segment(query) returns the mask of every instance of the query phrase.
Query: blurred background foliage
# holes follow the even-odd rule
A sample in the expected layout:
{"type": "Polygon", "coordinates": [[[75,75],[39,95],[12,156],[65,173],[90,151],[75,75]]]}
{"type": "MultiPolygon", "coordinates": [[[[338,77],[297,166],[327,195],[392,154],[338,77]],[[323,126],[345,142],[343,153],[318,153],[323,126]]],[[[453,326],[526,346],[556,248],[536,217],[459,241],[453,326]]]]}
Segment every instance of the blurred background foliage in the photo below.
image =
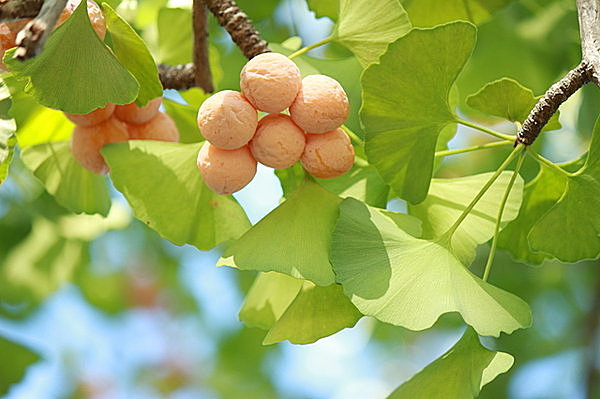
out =
{"type": "MultiPolygon", "coordinates": [[[[132,217],[127,203],[117,191],[111,188],[112,206],[108,217],[76,215],[63,208],[23,164],[17,152],[7,180],[0,187],[0,396],[11,399],[148,398],[384,398],[397,386],[450,347],[461,334],[462,324],[455,315],[445,315],[432,330],[413,332],[363,318],[356,327],[304,347],[283,343],[263,347],[264,331],[245,327],[236,316],[255,274],[214,267],[221,248],[205,252],[189,246],[176,247],[132,217]]],[[[569,265],[551,261],[537,267],[517,263],[501,250],[491,278],[500,286],[520,296],[533,307],[534,327],[484,342],[490,347],[510,353],[517,359],[514,368],[484,388],[480,398],[545,399],[600,398],[599,359],[600,278],[598,260],[569,265]]],[[[465,98],[492,80],[510,76],[538,95],[579,62],[580,52],[575,0],[472,0],[472,4],[488,4],[473,15],[479,27],[477,48],[455,87],[461,114],[511,134],[517,127],[481,114],[466,105],[465,98]]],[[[238,0],[239,4],[274,50],[288,53],[301,46],[313,43],[328,36],[334,23],[327,17],[317,18],[309,6],[321,16],[336,17],[335,1],[301,0],[238,0]]],[[[111,0],[110,4],[140,32],[157,61],[174,64],[191,61],[191,12],[188,0],[111,0]]],[[[544,134],[534,146],[552,161],[576,161],[586,150],[600,106],[600,91],[590,86],[577,93],[561,109],[561,130],[544,134]]],[[[315,68],[340,80],[349,93],[352,111],[347,127],[363,136],[357,113],[360,106],[360,66],[345,48],[330,44],[296,60],[306,71],[315,68]]],[[[239,89],[239,72],[246,61],[227,35],[210,17],[211,63],[216,89],[239,89]]],[[[262,168],[254,182],[236,196],[254,223],[277,205],[283,192],[272,170],[262,168]]],[[[493,170],[509,150],[494,149],[447,157],[436,172],[439,177],[459,176],[493,170]]],[[[72,126],[61,120],[48,127],[49,112],[22,95],[11,100],[18,127],[26,126],[35,134],[67,135],[72,126]]],[[[467,17],[448,0],[403,0],[415,26],[426,26],[467,17]]],[[[193,90],[182,94],[187,106],[173,93],[166,93],[165,106],[182,131],[195,131],[194,111],[205,97],[203,93],[193,90]]],[[[486,138],[462,127],[450,143],[451,149],[483,143],[486,138]]],[[[522,171],[527,181],[536,175],[538,166],[528,160],[522,171]]],[[[482,245],[473,269],[481,270],[489,250],[482,245]]],[[[392,198],[389,206],[396,209],[403,204],[392,198]]]]}

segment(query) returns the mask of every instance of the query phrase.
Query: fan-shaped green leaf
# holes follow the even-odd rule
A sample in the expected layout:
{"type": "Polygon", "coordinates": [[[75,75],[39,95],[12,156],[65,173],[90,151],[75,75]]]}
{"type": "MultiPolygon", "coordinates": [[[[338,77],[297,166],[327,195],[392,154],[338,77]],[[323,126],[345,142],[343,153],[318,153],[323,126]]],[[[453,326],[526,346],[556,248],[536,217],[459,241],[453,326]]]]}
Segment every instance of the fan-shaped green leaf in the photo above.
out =
{"type": "Polygon", "coordinates": [[[490,350],[481,345],[476,333],[469,327],[460,339],[453,347],[398,388],[390,395],[387,399],[412,399],[417,398],[440,399],[474,399],[478,397],[482,387],[494,380],[497,376],[508,371],[514,363],[514,358],[509,354],[490,350]]]}
{"type": "MultiPolygon", "coordinates": [[[[409,213],[417,217],[423,221],[423,238],[430,239],[439,237],[447,231],[490,178],[493,172],[464,177],[451,179],[433,179],[427,198],[421,204],[409,206],[409,213]]],[[[477,246],[486,242],[493,237],[497,217],[500,205],[500,199],[504,194],[511,178],[512,172],[503,172],[476,205],[473,210],[460,225],[452,237],[451,244],[455,256],[461,260],[463,264],[470,265],[474,259],[477,246]]],[[[523,187],[523,179],[518,176],[512,189],[503,212],[502,221],[502,226],[516,218],[520,209],[523,187]]]]}
{"type": "Polygon", "coordinates": [[[388,217],[379,211],[353,199],[345,199],[340,206],[340,215],[333,234],[331,252],[331,258],[337,281],[342,284],[345,293],[363,314],[373,316],[382,321],[416,330],[430,328],[441,314],[458,311],[465,321],[481,335],[497,336],[502,332],[510,333],[519,328],[527,328],[531,323],[531,315],[528,305],[519,298],[484,281],[470,272],[448,248],[445,244],[415,238],[402,230],[388,217]]]}
{"type": "Polygon", "coordinates": [[[331,237],[341,199],[308,178],[302,184],[297,191],[249,230],[238,240],[232,243],[219,261],[219,265],[235,266],[243,270],[274,271],[309,280],[318,285],[325,286],[334,283],[334,277],[329,260],[329,248],[331,237]]]}
{"type": "Polygon", "coordinates": [[[464,20],[479,24],[489,18],[492,12],[508,4],[512,0],[405,0],[403,3],[413,24],[419,27],[429,27],[448,22],[458,20],[464,20]]]}
{"type": "Polygon", "coordinates": [[[366,132],[366,151],[370,163],[376,167],[383,178],[399,196],[413,203],[421,202],[427,194],[433,169],[436,144],[441,131],[449,124],[454,122],[455,117],[448,103],[450,89],[471,53],[475,43],[476,29],[470,23],[457,22],[430,29],[414,29],[408,34],[390,45],[378,64],[372,65],[366,69],[362,77],[363,95],[363,105],[361,116],[366,132]]]}
{"type": "Polygon", "coordinates": [[[70,142],[49,142],[25,148],[21,154],[22,161],[42,183],[47,191],[54,196],[57,202],[63,206],[77,213],[86,213],[91,214],[96,213],[107,215],[110,208],[110,197],[104,176],[93,174],[81,166],[72,155],[70,142]]]}
{"type": "Polygon", "coordinates": [[[25,347],[0,336],[0,352],[6,364],[5,366],[0,368],[0,395],[3,396],[8,393],[12,385],[18,382],[23,378],[28,367],[40,359],[39,355],[25,347]]]}
{"type": "Polygon", "coordinates": [[[62,112],[43,107],[39,107],[37,111],[27,119],[25,124],[18,129],[16,133],[18,143],[20,148],[25,148],[30,146],[52,142],[62,142],[70,139],[73,131],[74,124],[68,120],[62,112]]]}
{"type": "Polygon", "coordinates": [[[182,245],[188,243],[205,250],[229,240],[237,238],[249,228],[250,224],[243,210],[231,196],[221,196],[214,193],[203,183],[196,165],[196,160],[201,144],[183,144],[152,141],[130,141],[126,143],[113,144],[103,147],[102,152],[111,170],[111,176],[116,188],[124,194],[132,208],[136,217],[177,245],[182,245]]]}
{"type": "Polygon", "coordinates": [[[86,3],[82,2],[68,19],[52,33],[40,55],[23,62],[13,59],[14,50],[7,51],[4,57],[4,62],[18,79],[30,81],[25,90],[34,96],[42,105],[76,114],[85,114],[108,103],[125,104],[134,101],[138,94],[139,84],[129,71],[119,62],[94,31],[87,15],[86,3]]]}

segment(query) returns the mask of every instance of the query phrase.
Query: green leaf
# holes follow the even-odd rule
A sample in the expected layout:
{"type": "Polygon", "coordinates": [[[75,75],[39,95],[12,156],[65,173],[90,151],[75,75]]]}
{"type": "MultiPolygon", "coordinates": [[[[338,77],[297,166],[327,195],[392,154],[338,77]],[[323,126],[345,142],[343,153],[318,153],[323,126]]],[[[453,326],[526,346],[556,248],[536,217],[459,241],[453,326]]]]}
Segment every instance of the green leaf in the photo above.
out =
{"type": "Polygon", "coordinates": [[[333,193],[343,198],[352,197],[363,201],[370,205],[382,208],[386,207],[389,192],[389,188],[381,178],[374,167],[369,165],[361,166],[355,164],[350,171],[340,177],[333,179],[316,179],[321,185],[333,193]]]}
{"type": "Polygon", "coordinates": [[[31,170],[42,183],[47,191],[54,196],[58,203],[76,213],[82,213],[107,215],[110,208],[110,197],[104,176],[100,176],[88,171],[79,164],[72,155],[70,142],[51,142],[25,148],[21,154],[21,158],[26,167],[31,170]]]}
{"type": "MultiPolygon", "coordinates": [[[[409,206],[409,213],[417,217],[423,221],[423,238],[431,239],[440,237],[449,229],[494,173],[489,173],[450,179],[433,179],[427,198],[418,205],[409,206]]],[[[473,210],[464,220],[453,235],[451,241],[451,246],[455,256],[465,265],[469,265],[473,262],[477,246],[486,242],[493,237],[500,204],[499,199],[503,197],[513,172],[506,171],[501,174],[475,206],[473,210]]],[[[501,227],[516,218],[520,209],[523,187],[523,180],[519,175],[516,180],[506,203],[503,213],[501,227]]]]}
{"type": "Polygon", "coordinates": [[[26,91],[35,97],[40,104],[74,114],[85,114],[108,103],[125,104],[134,101],[138,94],[139,84],[127,69],[118,61],[93,30],[86,11],[86,3],[82,2],[68,19],[52,33],[41,54],[23,62],[13,59],[14,49],[6,52],[4,62],[16,77],[21,80],[28,80],[26,91]]]}
{"type": "Polygon", "coordinates": [[[162,85],[158,76],[158,70],[155,62],[144,42],[131,26],[112,9],[108,4],[104,3],[102,8],[107,25],[107,30],[110,32],[114,54],[121,64],[126,67],[135,78],[139,84],[139,91],[136,100],[137,105],[142,106],[146,105],[148,101],[161,96],[163,92],[162,85]]]}
{"type": "Polygon", "coordinates": [[[318,285],[325,286],[334,283],[334,276],[329,259],[329,248],[331,237],[341,199],[323,188],[311,179],[305,179],[297,191],[249,230],[238,240],[232,243],[226,250],[218,265],[234,266],[243,270],[274,271],[309,280],[318,285]]]}
{"type": "Polygon", "coordinates": [[[307,0],[309,8],[314,11],[317,18],[327,17],[335,21],[338,19],[339,9],[340,4],[339,0],[307,0]]]}
{"type": "Polygon", "coordinates": [[[427,194],[433,169],[436,144],[441,131],[449,124],[454,122],[455,117],[448,103],[450,89],[471,53],[476,39],[476,28],[468,23],[456,22],[431,29],[414,29],[408,34],[390,45],[378,64],[369,66],[362,75],[363,101],[361,117],[366,133],[366,153],[371,164],[375,166],[385,181],[390,184],[398,195],[412,203],[421,202],[427,194]]]}
{"type": "Polygon", "coordinates": [[[317,286],[307,280],[297,279],[281,273],[270,272],[259,274],[248,293],[240,314],[240,320],[252,327],[258,327],[269,330],[262,344],[270,344],[287,340],[295,344],[308,344],[335,333],[342,329],[353,327],[362,315],[343,293],[341,286],[335,284],[324,287],[317,286]]]}
{"type": "Polygon", "coordinates": [[[187,104],[181,104],[166,98],[162,101],[167,112],[174,120],[180,133],[180,143],[196,143],[204,140],[198,128],[197,119],[198,110],[200,106],[209,95],[204,93],[201,89],[195,88],[180,93],[187,104]]]}
{"type": "Polygon", "coordinates": [[[523,202],[519,216],[505,227],[500,233],[498,240],[498,246],[509,251],[515,259],[528,264],[539,264],[551,256],[543,253],[535,253],[531,250],[527,236],[533,226],[560,198],[565,191],[567,179],[564,175],[552,169],[543,166],[536,177],[525,186],[523,202]]]}
{"type": "Polygon", "coordinates": [[[387,399],[412,399],[416,398],[441,399],[476,399],[484,386],[493,380],[499,375],[508,371],[514,363],[514,358],[509,354],[490,350],[482,346],[476,334],[472,329],[468,328],[460,339],[453,347],[398,388],[390,395],[387,399]]]}
{"type": "Polygon", "coordinates": [[[34,363],[40,360],[40,356],[29,349],[21,345],[0,336],[0,352],[6,364],[2,367],[0,367],[0,396],[7,395],[12,385],[20,381],[24,376],[28,367],[34,363]]]}
{"type": "Polygon", "coordinates": [[[191,244],[203,250],[210,249],[226,241],[237,238],[249,228],[250,224],[243,210],[231,196],[221,196],[214,193],[203,183],[196,165],[196,159],[201,144],[185,144],[134,140],[126,143],[112,144],[103,147],[102,152],[111,170],[111,177],[116,188],[124,194],[132,208],[136,217],[157,231],[160,235],[178,245],[191,244]]]}
{"type": "Polygon", "coordinates": [[[464,20],[479,24],[487,20],[494,11],[508,4],[512,0],[406,0],[403,2],[411,21],[415,26],[422,27],[431,27],[440,24],[457,20],[464,20]]]}
{"type": "MultiPolygon", "coordinates": [[[[466,101],[469,106],[484,113],[500,117],[510,121],[522,123],[527,117],[541,96],[535,97],[530,89],[526,88],[514,80],[507,78],[503,78],[487,84],[476,93],[467,97],[466,101]]],[[[551,118],[548,123],[544,128],[546,130],[554,130],[562,128],[559,121],[559,114],[557,111],[551,118]]]]}
{"type": "Polygon", "coordinates": [[[405,34],[410,30],[411,24],[404,9],[398,0],[379,0],[375,2],[368,0],[340,0],[339,7],[339,18],[332,34],[332,38],[352,51],[360,63],[364,67],[376,62],[389,44],[405,34]]]}
{"type": "Polygon", "coordinates": [[[193,34],[191,21],[192,17],[191,10],[179,8],[163,8],[159,10],[157,22],[158,34],[158,57],[159,62],[171,65],[184,64],[192,61],[193,47],[193,34]]]}
{"type": "Polygon", "coordinates": [[[2,183],[8,174],[8,169],[13,157],[14,147],[16,144],[16,139],[14,135],[16,128],[16,122],[7,114],[11,104],[11,98],[8,88],[2,79],[0,79],[0,104],[2,108],[0,112],[0,184],[2,183]]]}
{"type": "Polygon", "coordinates": [[[32,146],[52,142],[62,142],[70,139],[75,125],[67,119],[62,112],[47,108],[41,107],[37,112],[27,119],[26,123],[16,131],[18,144],[22,149],[32,146]]]}
{"type": "Polygon", "coordinates": [[[239,314],[239,319],[245,323],[250,327],[257,327],[268,330],[274,325],[298,294],[303,285],[303,280],[294,278],[284,274],[272,272],[259,273],[249,291],[239,314]]]}
{"type": "Polygon", "coordinates": [[[340,215],[333,234],[331,250],[331,258],[337,281],[342,284],[345,293],[363,314],[374,317],[382,321],[414,330],[421,330],[431,327],[443,313],[458,312],[480,335],[497,336],[502,332],[509,333],[517,329],[528,327],[531,323],[531,313],[527,304],[516,296],[483,281],[468,270],[444,244],[415,238],[402,230],[388,217],[379,211],[353,199],[345,199],[340,206],[340,215]]]}
{"type": "Polygon", "coordinates": [[[358,321],[363,316],[344,294],[341,286],[336,284],[324,287],[317,286],[306,280],[300,291],[293,301],[269,331],[262,344],[271,344],[287,340],[294,344],[308,344],[335,333],[345,328],[352,328],[358,321]]]}

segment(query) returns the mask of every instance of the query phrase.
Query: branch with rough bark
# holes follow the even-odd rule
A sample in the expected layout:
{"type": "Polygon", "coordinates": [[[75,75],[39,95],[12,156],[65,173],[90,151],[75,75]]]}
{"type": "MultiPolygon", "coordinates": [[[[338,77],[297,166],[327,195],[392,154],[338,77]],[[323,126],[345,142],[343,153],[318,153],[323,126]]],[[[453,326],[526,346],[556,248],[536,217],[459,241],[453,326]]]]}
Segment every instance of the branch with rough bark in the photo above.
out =
{"type": "Polygon", "coordinates": [[[22,61],[36,56],[42,51],[45,44],[56,24],[62,12],[66,5],[67,0],[46,0],[43,4],[37,16],[26,25],[19,33],[16,41],[17,47],[14,54],[14,58],[22,61]]]}
{"type": "Polygon", "coordinates": [[[515,146],[520,143],[531,146],[543,128],[562,103],[588,82],[593,82],[600,87],[600,0],[577,0],[577,4],[582,51],[582,62],[576,67],[570,71],[559,81],[550,87],[534,107],[523,124],[517,135],[515,146]]]}
{"type": "Polygon", "coordinates": [[[39,14],[44,0],[5,0],[0,2],[0,22],[7,22],[18,19],[29,18],[34,18],[39,14]]]}

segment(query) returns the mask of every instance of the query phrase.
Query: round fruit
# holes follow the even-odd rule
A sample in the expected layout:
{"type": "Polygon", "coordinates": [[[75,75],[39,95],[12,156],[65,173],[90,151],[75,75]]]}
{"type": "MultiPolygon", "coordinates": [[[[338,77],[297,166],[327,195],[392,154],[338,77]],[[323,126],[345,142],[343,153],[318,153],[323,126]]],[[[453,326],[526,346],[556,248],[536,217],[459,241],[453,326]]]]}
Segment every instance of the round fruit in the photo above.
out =
{"type": "Polygon", "coordinates": [[[241,93],[234,91],[226,90],[214,94],[203,102],[199,110],[197,120],[198,126],[202,134],[211,144],[222,149],[230,150],[242,147],[248,143],[254,135],[257,125],[257,120],[258,116],[257,112],[241,93]]]}
{"type": "Polygon", "coordinates": [[[301,85],[301,75],[299,70],[295,63],[282,54],[274,53],[264,53],[252,58],[243,68],[240,75],[240,86],[243,93],[253,106],[259,110],[270,113],[278,113],[289,107],[298,93],[301,85]]]}
{"type": "Polygon", "coordinates": [[[72,152],[76,160],[84,167],[94,173],[101,174],[106,174],[109,170],[108,166],[100,153],[100,149],[105,145],[110,143],[123,142],[128,140],[128,134],[124,123],[114,118],[111,118],[96,125],[90,126],[76,126],[73,131],[72,140],[72,152]]]}
{"type": "Polygon", "coordinates": [[[65,113],[65,116],[70,120],[77,125],[82,126],[90,126],[95,125],[101,122],[106,120],[112,116],[115,109],[115,104],[109,104],[103,108],[99,108],[89,113],[85,114],[73,114],[65,113]]]}
{"type": "Polygon", "coordinates": [[[347,134],[340,128],[321,134],[307,134],[307,141],[304,152],[300,159],[303,166],[311,175],[321,178],[333,178],[344,174],[353,166],[354,160],[354,149],[347,134]]]}
{"type": "Polygon", "coordinates": [[[251,151],[255,159],[259,162],[267,166],[277,169],[284,169],[290,167],[299,160],[304,150],[305,144],[305,133],[297,126],[296,126],[288,115],[280,114],[270,114],[260,120],[254,137],[249,145],[251,151]]]}
{"type": "Polygon", "coordinates": [[[149,121],[159,113],[159,108],[162,102],[162,97],[158,97],[148,102],[145,106],[140,107],[133,103],[122,105],[117,105],[115,111],[115,116],[119,119],[125,122],[135,124],[142,124],[149,121]]]}
{"type": "Polygon", "coordinates": [[[224,150],[216,147],[207,142],[205,142],[198,154],[197,165],[201,175],[206,185],[215,193],[225,195],[231,194],[238,191],[247,185],[252,180],[256,173],[257,163],[246,146],[233,150],[224,150]]]}
{"type": "Polygon", "coordinates": [[[164,113],[159,113],[149,121],[143,124],[128,124],[127,129],[129,133],[129,139],[134,140],[151,140],[171,142],[179,142],[179,133],[175,123],[171,118],[171,117],[164,113]]]}
{"type": "MultiPolygon", "coordinates": [[[[90,21],[94,29],[99,37],[104,40],[106,33],[106,25],[104,17],[102,12],[100,8],[97,3],[92,0],[87,0],[87,10],[90,21]]],[[[60,26],[63,23],[72,15],[75,10],[80,4],[81,0],[68,0],[67,4],[61,13],[57,22],[56,27],[60,26]]]]}
{"type": "Polygon", "coordinates": [[[322,133],[330,131],[339,127],[343,124],[347,117],[349,112],[348,98],[342,87],[336,80],[324,75],[309,75],[302,80],[302,86],[296,98],[289,109],[292,120],[300,127],[308,133],[322,133]]]}

